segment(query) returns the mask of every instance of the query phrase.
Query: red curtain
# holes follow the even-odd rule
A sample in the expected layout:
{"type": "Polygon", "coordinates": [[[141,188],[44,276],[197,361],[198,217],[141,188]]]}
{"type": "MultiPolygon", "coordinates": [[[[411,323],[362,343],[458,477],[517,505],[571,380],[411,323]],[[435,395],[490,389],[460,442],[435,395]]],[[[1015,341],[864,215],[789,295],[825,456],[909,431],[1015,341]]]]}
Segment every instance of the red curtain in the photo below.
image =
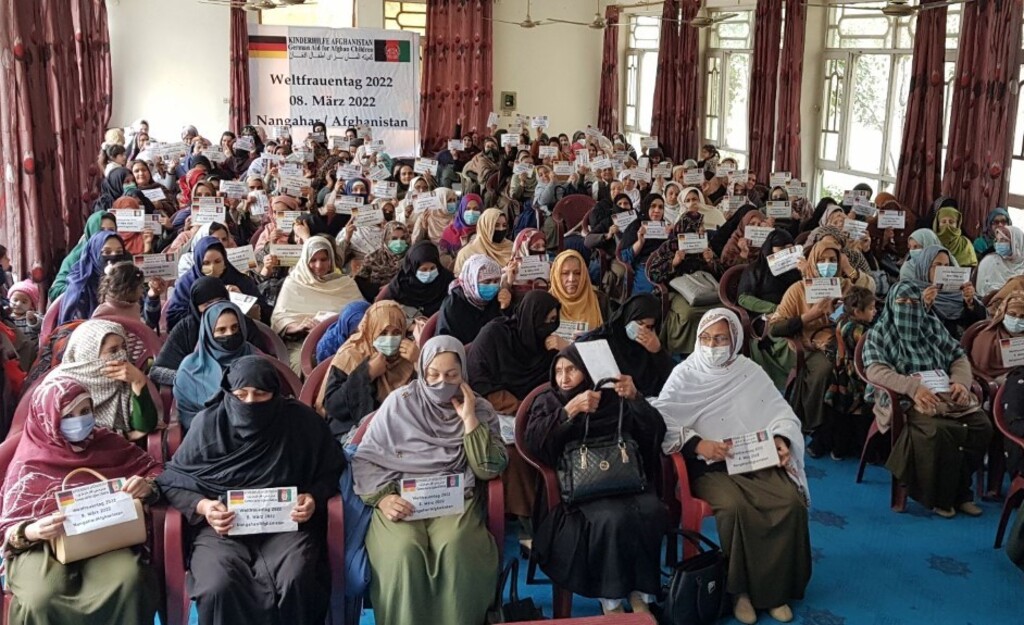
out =
{"type": "Polygon", "coordinates": [[[782,0],[758,0],[755,15],[755,35],[750,85],[748,116],[748,172],[756,174],[758,181],[767,181],[772,170],[775,133],[775,117],[782,24],[782,0]]]}
{"type": "Polygon", "coordinates": [[[693,19],[700,7],[700,0],[665,0],[658,58],[658,70],[655,88],[651,128],[651,135],[658,137],[660,145],[666,157],[676,163],[697,156],[700,142],[700,81],[698,57],[699,45],[697,29],[679,22],[693,19]]]}
{"type": "MultiPolygon", "coordinates": [[[[911,72],[911,79],[896,178],[895,195],[900,204],[916,215],[925,214],[941,190],[941,154],[943,135],[944,93],[944,69],[947,9],[943,7],[920,12],[918,16],[911,72]]],[[[934,3],[940,0],[924,0],[924,4],[934,3]]]]}
{"type": "Polygon", "coordinates": [[[248,28],[246,10],[239,8],[230,8],[230,59],[231,67],[229,88],[230,92],[229,126],[235,133],[240,133],[243,126],[250,123],[250,93],[248,39],[248,28]]]}
{"type": "Polygon", "coordinates": [[[443,149],[458,120],[462,120],[464,132],[484,128],[492,106],[492,59],[493,43],[492,32],[493,0],[428,0],[426,41],[423,59],[420,126],[422,147],[425,154],[443,149]]]}
{"type": "Polygon", "coordinates": [[[619,106],[618,46],[618,28],[620,13],[620,6],[610,5],[606,8],[605,19],[607,24],[604,33],[602,60],[602,68],[599,97],[598,114],[598,126],[608,137],[619,130],[618,116],[619,106]]]}
{"type": "Polygon", "coordinates": [[[803,0],[785,0],[785,20],[781,54],[778,71],[778,119],[776,127],[777,135],[775,153],[775,169],[779,171],[788,171],[796,178],[800,179],[801,165],[801,101],[802,67],[805,43],[806,27],[806,7],[803,0]]]}
{"type": "Polygon", "coordinates": [[[0,157],[3,173],[0,189],[0,240],[7,246],[16,272],[23,273],[36,261],[48,266],[61,259],[68,240],[79,236],[92,198],[95,178],[99,173],[95,161],[111,109],[109,39],[104,0],[0,0],[0,60],[4,66],[0,76],[0,157]]]}
{"type": "Polygon", "coordinates": [[[956,198],[964,217],[963,228],[969,236],[976,236],[982,228],[985,216],[993,207],[1005,205],[1008,188],[1007,174],[1010,164],[1013,121],[1016,113],[1018,70],[1018,55],[1021,49],[1024,8],[1021,0],[977,0],[963,5],[948,145],[942,188],[943,194],[956,198]]]}

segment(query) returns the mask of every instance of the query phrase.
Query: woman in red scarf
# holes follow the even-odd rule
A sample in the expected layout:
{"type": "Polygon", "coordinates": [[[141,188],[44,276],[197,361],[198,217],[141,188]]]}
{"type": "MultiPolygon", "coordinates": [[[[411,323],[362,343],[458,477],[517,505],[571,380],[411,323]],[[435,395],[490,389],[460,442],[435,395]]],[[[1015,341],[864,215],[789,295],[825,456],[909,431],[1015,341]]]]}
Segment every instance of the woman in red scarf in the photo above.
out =
{"type": "MultiPolygon", "coordinates": [[[[144,451],[110,430],[94,427],[91,398],[83,386],[71,378],[56,375],[42,382],[32,395],[29,414],[19,444],[3,480],[0,528],[5,537],[3,553],[7,571],[7,584],[14,594],[8,623],[152,624],[159,596],[153,573],[132,548],[121,549],[63,565],[54,556],[50,540],[63,534],[64,517],[57,512],[55,494],[62,489],[62,479],[74,469],[86,466],[110,478],[125,478],[123,490],[138,499],[151,500],[158,496],[152,481],[162,470],[158,463],[144,451]]],[[[94,480],[84,475],[67,484],[74,488],[94,480]]]]}

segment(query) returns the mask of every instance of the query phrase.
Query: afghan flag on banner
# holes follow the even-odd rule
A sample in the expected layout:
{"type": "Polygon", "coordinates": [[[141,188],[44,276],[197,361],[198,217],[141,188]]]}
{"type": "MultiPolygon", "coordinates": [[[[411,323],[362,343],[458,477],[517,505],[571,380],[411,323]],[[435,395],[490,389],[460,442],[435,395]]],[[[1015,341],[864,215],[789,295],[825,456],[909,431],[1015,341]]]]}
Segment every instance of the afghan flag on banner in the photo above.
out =
{"type": "Polygon", "coordinates": [[[380,62],[411,62],[411,50],[410,41],[406,40],[374,40],[375,56],[375,61],[380,62]]]}
{"type": "Polygon", "coordinates": [[[265,58],[288,58],[288,49],[287,38],[284,36],[266,36],[250,35],[248,38],[248,49],[250,57],[265,58]]]}

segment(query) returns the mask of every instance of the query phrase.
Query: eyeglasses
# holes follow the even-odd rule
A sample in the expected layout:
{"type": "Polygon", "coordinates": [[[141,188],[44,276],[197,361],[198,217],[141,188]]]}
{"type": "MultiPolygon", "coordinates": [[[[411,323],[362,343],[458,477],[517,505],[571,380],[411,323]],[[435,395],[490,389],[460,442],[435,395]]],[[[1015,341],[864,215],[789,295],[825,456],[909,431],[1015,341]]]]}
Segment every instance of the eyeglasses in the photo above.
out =
{"type": "Polygon", "coordinates": [[[731,344],[731,336],[726,334],[722,334],[711,336],[702,333],[698,338],[702,345],[718,347],[727,346],[731,344]]]}

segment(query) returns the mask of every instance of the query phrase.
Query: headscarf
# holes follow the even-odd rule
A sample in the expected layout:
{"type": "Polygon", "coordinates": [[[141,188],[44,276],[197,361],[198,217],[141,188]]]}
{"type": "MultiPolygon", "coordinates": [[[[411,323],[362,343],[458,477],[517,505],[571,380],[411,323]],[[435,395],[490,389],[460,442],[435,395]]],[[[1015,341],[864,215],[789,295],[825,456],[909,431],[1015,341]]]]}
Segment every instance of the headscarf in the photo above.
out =
{"type": "Polygon", "coordinates": [[[1024,231],[1014,226],[1000,227],[1001,232],[1009,237],[1011,246],[1011,255],[1005,258],[995,253],[987,254],[980,262],[977,274],[977,290],[983,296],[998,290],[1013,277],[1024,274],[1024,231]]]}
{"type": "Polygon", "coordinates": [[[192,204],[192,193],[195,186],[206,173],[200,167],[192,167],[183,177],[179,179],[179,206],[183,208],[190,208],[192,204]]]}
{"type": "Polygon", "coordinates": [[[326,498],[335,491],[344,462],[344,458],[325,421],[310,408],[296,400],[282,396],[277,370],[265,356],[247,356],[237,360],[228,370],[222,383],[222,392],[208,402],[207,407],[196,416],[181,445],[158,480],[161,490],[176,488],[201,494],[205,498],[222,499],[230,489],[248,489],[295,486],[299,493],[311,493],[316,499],[316,510],[320,513],[326,508],[326,498]],[[231,391],[251,387],[273,393],[273,397],[266,402],[246,403],[234,396],[231,391]]]}
{"type": "Polygon", "coordinates": [[[504,214],[499,209],[489,208],[483,212],[478,222],[477,233],[473,240],[460,250],[454,265],[454,271],[459,272],[463,263],[471,256],[477,254],[484,254],[492,258],[501,266],[507,265],[512,253],[512,244],[507,237],[499,243],[493,243],[493,235],[499,219],[504,214]]]}
{"type": "Polygon", "coordinates": [[[785,230],[775,229],[769,234],[761,248],[760,253],[755,260],[746,267],[740,279],[737,293],[744,294],[749,294],[760,299],[778,305],[788,288],[802,278],[800,272],[795,268],[776,276],[772,273],[768,263],[768,256],[774,253],[774,247],[783,247],[794,244],[794,240],[791,234],[785,230]]]}
{"type": "Polygon", "coordinates": [[[491,258],[482,254],[478,254],[469,257],[462,267],[458,278],[450,285],[449,292],[461,286],[466,300],[478,308],[483,309],[488,303],[480,297],[479,286],[486,279],[501,278],[501,267],[491,258]]]}
{"type": "Polygon", "coordinates": [[[244,316],[239,308],[231,302],[217,302],[207,308],[201,318],[199,340],[193,352],[182,361],[175,379],[173,390],[183,425],[187,429],[195,415],[202,409],[206,401],[217,394],[224,371],[238,358],[256,353],[249,342],[250,338],[247,333],[248,327],[244,322],[244,316]],[[214,332],[218,319],[224,313],[232,313],[236,315],[242,339],[240,347],[235,350],[228,350],[215,340],[214,332]]]}
{"type": "Polygon", "coordinates": [[[403,239],[408,245],[411,240],[410,228],[397,221],[385,223],[380,246],[366,257],[358,273],[358,277],[365,279],[375,285],[383,285],[391,281],[398,273],[402,265],[405,255],[396,254],[387,247],[396,230],[402,230],[404,234],[403,239]]]}
{"type": "Polygon", "coordinates": [[[116,218],[113,213],[103,211],[91,214],[86,222],[83,235],[68,253],[61,263],[59,271],[48,293],[48,300],[51,302],[57,299],[66,289],[68,277],[72,268],[76,265],[87,248],[91,238],[101,230],[102,220],[107,217],[116,223],[116,218]]]}
{"type": "Polygon", "coordinates": [[[692,355],[675,368],[658,397],[650,402],[665,418],[667,429],[663,450],[667,453],[678,451],[685,442],[694,435],[718,441],[766,429],[770,435],[783,437],[789,441],[790,463],[786,471],[807,501],[809,492],[804,463],[804,439],[800,422],[787,402],[761,367],[740,353],[744,339],[742,327],[736,314],[724,308],[715,308],[705,313],[698,326],[698,335],[720,320],[727,321],[731,337],[731,353],[726,365],[716,365],[709,361],[699,346],[692,355]]]}
{"type": "Polygon", "coordinates": [[[977,256],[982,256],[987,254],[993,250],[996,233],[994,222],[996,218],[1001,217],[1006,220],[1006,226],[1012,226],[1012,220],[1006,208],[996,207],[990,211],[986,217],[984,230],[981,236],[975,239],[973,245],[977,256]]]}
{"type": "Polygon", "coordinates": [[[305,242],[297,265],[291,269],[282,286],[271,320],[271,326],[274,332],[280,334],[292,323],[302,322],[322,311],[336,310],[350,302],[364,299],[354,280],[338,272],[334,245],[331,240],[320,236],[313,236],[305,242]],[[317,278],[309,268],[309,262],[318,251],[326,251],[334,271],[323,278],[317,278]]]}
{"type": "Polygon", "coordinates": [[[763,214],[756,210],[752,210],[743,215],[737,227],[725,245],[721,256],[723,264],[729,266],[745,262],[754,262],[758,260],[760,256],[760,247],[752,245],[748,245],[748,258],[744,260],[741,256],[740,242],[745,236],[745,231],[748,226],[752,226],[755,221],[762,223],[767,222],[767,218],[763,214]]]}
{"type": "Polygon", "coordinates": [[[995,293],[987,297],[988,301],[987,307],[989,314],[994,314],[998,309],[1000,304],[1014,292],[1019,290],[1024,291],[1024,276],[1016,276],[1008,280],[1006,284],[995,293]]]}
{"type": "Polygon", "coordinates": [[[63,375],[75,379],[87,389],[93,400],[93,411],[97,425],[118,432],[130,431],[130,419],[132,411],[132,391],[130,383],[111,379],[104,373],[106,363],[127,360],[128,354],[124,351],[108,359],[101,359],[100,352],[104,339],[111,334],[123,338],[127,349],[127,335],[121,325],[107,320],[91,319],[78,326],[71,334],[61,362],[51,375],[63,375]]]}
{"type": "Polygon", "coordinates": [[[549,292],[561,303],[560,317],[563,321],[586,322],[589,329],[596,329],[604,322],[599,299],[593,289],[586,263],[580,253],[574,250],[565,250],[555,257],[551,267],[549,292]],[[574,295],[569,295],[563,287],[560,276],[562,269],[566,262],[574,259],[579,263],[581,274],[577,291],[574,295]]]}
{"type": "Polygon", "coordinates": [[[818,221],[818,225],[822,227],[828,227],[830,217],[837,212],[845,214],[845,212],[842,207],[833,203],[825,205],[822,215],[818,221]]]}
{"type": "Polygon", "coordinates": [[[316,356],[318,364],[333,356],[349,337],[354,333],[370,305],[367,301],[354,301],[342,308],[336,321],[324,334],[318,343],[316,356]]]}
{"type": "MultiPolygon", "coordinates": [[[[913,273],[906,281],[914,284],[922,291],[932,286],[931,267],[939,253],[946,253],[949,257],[951,266],[958,267],[959,265],[956,259],[946,248],[939,246],[932,246],[924,249],[914,261],[912,267],[913,273]]],[[[931,308],[943,319],[951,321],[957,320],[962,316],[964,309],[964,302],[963,295],[960,290],[954,291],[947,291],[939,290],[931,308]]]]}
{"type": "Polygon", "coordinates": [[[298,200],[286,195],[277,195],[272,198],[270,202],[271,208],[267,216],[268,221],[261,231],[256,243],[253,249],[261,250],[270,244],[283,244],[288,243],[290,234],[275,226],[272,238],[269,223],[277,224],[274,214],[274,206],[279,204],[283,206],[286,211],[300,211],[300,206],[298,200]]]}
{"type": "Polygon", "coordinates": [[[549,313],[560,308],[558,300],[545,291],[533,290],[526,294],[517,306],[513,316],[494,318],[484,326],[474,341],[468,364],[470,382],[478,392],[485,396],[497,391],[506,390],[520,400],[545,380],[555,352],[547,349],[544,342],[558,328],[558,319],[552,325],[544,321],[549,313]]]}
{"type": "Polygon", "coordinates": [[[871,268],[864,255],[859,249],[855,249],[851,246],[846,232],[839,228],[826,225],[815,228],[805,242],[805,247],[810,247],[816,244],[826,236],[833,237],[839,244],[842,252],[850,262],[851,266],[861,272],[866,273],[871,273],[871,268]]]}
{"type": "Polygon", "coordinates": [[[438,248],[431,241],[420,241],[410,248],[403,259],[401,268],[389,284],[388,289],[391,298],[403,306],[417,309],[420,314],[429,317],[438,311],[454,278],[453,273],[442,265],[438,248]],[[422,283],[417,276],[419,266],[425,263],[433,263],[438,273],[437,277],[430,283],[422,283]]]}
{"type": "Polygon", "coordinates": [[[685,199],[690,192],[696,192],[698,196],[698,211],[703,217],[703,223],[706,228],[710,230],[716,230],[725,224],[726,220],[724,215],[721,210],[713,206],[709,206],[703,192],[697,187],[688,187],[683,189],[679,196],[679,202],[681,213],[680,222],[687,212],[685,204],[685,199]]]}
{"type": "MultiPolygon", "coordinates": [[[[32,393],[21,439],[8,466],[2,490],[2,513],[0,517],[0,534],[18,523],[35,520],[56,512],[56,493],[62,489],[63,478],[74,469],[87,466],[110,479],[133,476],[154,477],[161,472],[160,465],[142,449],[117,434],[97,425],[88,438],[72,446],[63,436],[60,425],[63,414],[89,398],[89,391],[83,384],[69,377],[55,374],[47,376],[32,393]]],[[[94,480],[90,475],[80,475],[69,481],[68,488],[77,487],[94,480]]]]}
{"type": "MultiPolygon", "coordinates": [[[[371,304],[359,324],[357,332],[346,340],[332,360],[332,366],[350,375],[362,364],[378,353],[373,343],[390,325],[404,332],[407,323],[405,314],[400,305],[393,301],[385,300],[371,304]]],[[[414,364],[396,354],[394,359],[388,359],[385,372],[372,382],[376,389],[376,399],[381,402],[393,391],[411,381],[416,372],[414,364]]],[[[322,410],[327,384],[321,386],[316,408],[322,410]]]]}
{"type": "Polygon", "coordinates": [[[608,233],[613,223],[612,215],[622,212],[617,205],[606,199],[602,199],[597,201],[593,209],[589,212],[588,223],[589,232],[594,233],[608,233]]]}
{"type": "Polygon", "coordinates": [[[956,260],[959,266],[977,266],[977,258],[971,241],[962,234],[960,227],[962,220],[961,213],[954,207],[942,207],[937,212],[934,219],[932,228],[936,233],[940,241],[956,260]],[[943,217],[955,217],[956,225],[952,227],[947,227],[940,230],[939,223],[943,217]]]}
{"type": "Polygon", "coordinates": [[[823,197],[817,203],[811,216],[800,229],[804,231],[812,229],[820,225],[825,214],[825,212],[830,206],[839,204],[832,197],[823,197]]]}
{"type": "MultiPolygon", "coordinates": [[[[441,208],[424,211],[420,218],[423,223],[423,232],[422,236],[438,245],[443,241],[448,227],[455,223],[456,218],[447,211],[448,193],[453,193],[451,189],[444,187],[439,187],[432,192],[440,203],[441,208]]],[[[460,241],[456,239],[456,248],[462,245],[460,241]]]]}
{"type": "MultiPolygon", "coordinates": [[[[440,403],[434,400],[424,376],[429,364],[441,353],[454,353],[461,364],[463,380],[467,379],[466,355],[463,345],[451,336],[436,336],[425,343],[420,354],[419,369],[424,374],[387,397],[369,425],[352,462],[355,492],[360,495],[373,494],[402,478],[454,473],[463,475],[466,488],[472,487],[476,480],[467,460],[464,441],[465,433],[463,422],[450,402],[440,403]]],[[[490,403],[475,391],[475,413],[481,427],[487,427],[493,437],[499,434],[497,414],[490,403]]]]}
{"type": "Polygon", "coordinates": [[[970,361],[974,372],[991,379],[996,379],[1006,374],[1011,368],[1003,364],[1002,351],[1000,341],[1014,337],[1002,324],[1011,303],[1024,303],[1024,290],[1014,290],[1001,300],[992,316],[975,336],[970,348],[970,361]]]}
{"type": "MultiPolygon", "coordinates": [[[[806,300],[805,288],[801,280],[791,285],[787,290],[772,317],[772,321],[795,318],[806,313],[810,307],[806,300]]],[[[817,269],[817,263],[821,261],[826,250],[834,250],[838,256],[842,251],[839,245],[827,240],[822,240],[815,244],[809,250],[805,250],[806,262],[803,277],[812,279],[821,277],[817,269]]],[[[830,323],[820,318],[808,323],[803,324],[801,335],[805,344],[810,345],[811,341],[816,333],[830,323]]],[[[845,278],[840,278],[841,289],[844,293],[850,282],[845,278]]]]}
{"type": "Polygon", "coordinates": [[[67,287],[63,295],[57,325],[61,325],[77,319],[89,319],[100,302],[98,296],[99,283],[104,274],[105,263],[102,254],[103,245],[111,238],[117,239],[123,246],[124,242],[116,232],[100,231],[91,238],[78,263],[74,265],[68,275],[67,287]]]}
{"type": "Polygon", "coordinates": [[[455,246],[451,249],[458,249],[461,245],[461,237],[470,238],[476,231],[477,226],[466,223],[464,215],[470,201],[477,201],[477,210],[481,210],[485,205],[481,196],[473,193],[469,193],[462,196],[458,206],[454,220],[446,229],[444,233],[443,238],[447,244],[455,246]]]}
{"type": "MultiPolygon", "coordinates": [[[[639,229],[643,226],[643,222],[651,220],[650,213],[650,208],[654,201],[661,198],[655,194],[644,198],[637,212],[637,218],[626,229],[622,236],[620,248],[625,250],[633,247],[639,238],[639,229]]],[[[646,238],[639,252],[633,254],[633,266],[641,266],[666,240],[646,238]]],[[[629,197],[621,193],[619,197],[629,197]]]]}
{"type": "Polygon", "coordinates": [[[235,268],[227,259],[227,253],[222,243],[215,237],[206,237],[197,241],[193,250],[193,265],[191,269],[179,278],[172,293],[169,298],[166,313],[168,328],[172,329],[177,322],[189,314],[193,307],[190,296],[192,285],[201,278],[205,277],[202,272],[203,260],[208,251],[217,251],[224,257],[224,272],[216,279],[226,286],[236,286],[243,294],[259,297],[259,293],[254,282],[235,268]]]}
{"type": "Polygon", "coordinates": [[[109,172],[101,182],[100,187],[101,192],[99,197],[93,205],[93,212],[108,211],[116,200],[124,195],[124,184],[126,179],[132,175],[131,171],[125,167],[121,166],[117,166],[109,172]]]}
{"type": "Polygon", "coordinates": [[[965,355],[959,343],[949,333],[939,318],[928,313],[924,307],[922,289],[912,282],[901,281],[894,285],[888,293],[884,310],[866,336],[863,351],[863,361],[865,368],[877,363],[886,365],[903,375],[939,369],[948,372],[953,361],[965,355]],[[917,305],[897,304],[896,299],[916,299],[917,305]]]}

